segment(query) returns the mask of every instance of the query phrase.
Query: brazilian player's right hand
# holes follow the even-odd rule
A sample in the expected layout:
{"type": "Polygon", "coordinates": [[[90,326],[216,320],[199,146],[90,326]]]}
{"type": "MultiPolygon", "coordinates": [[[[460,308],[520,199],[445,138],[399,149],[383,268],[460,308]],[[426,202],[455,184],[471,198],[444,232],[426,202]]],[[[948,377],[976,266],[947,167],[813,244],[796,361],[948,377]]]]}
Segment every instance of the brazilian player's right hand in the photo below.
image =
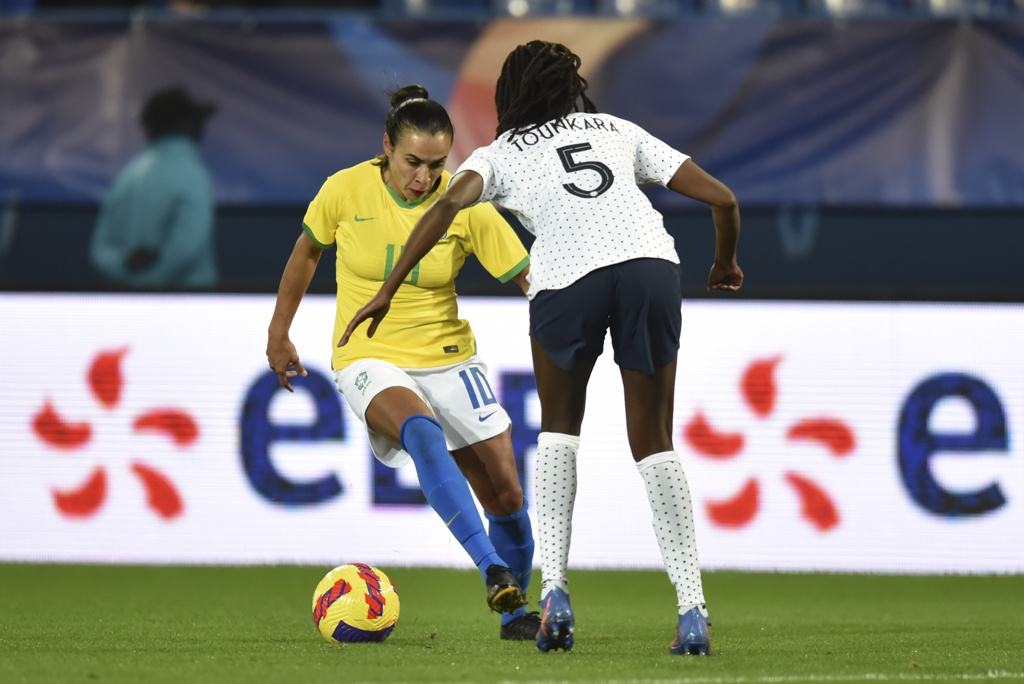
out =
{"type": "Polygon", "coordinates": [[[280,337],[272,335],[268,339],[267,355],[270,368],[277,374],[280,385],[292,392],[295,391],[288,379],[299,375],[306,376],[307,373],[299,359],[297,351],[288,336],[280,337]]]}
{"type": "Polygon", "coordinates": [[[350,337],[358,326],[368,318],[372,319],[367,331],[367,337],[372,337],[389,310],[392,297],[380,291],[370,301],[359,309],[347,327],[337,346],[342,347],[346,345],[350,337]]]}

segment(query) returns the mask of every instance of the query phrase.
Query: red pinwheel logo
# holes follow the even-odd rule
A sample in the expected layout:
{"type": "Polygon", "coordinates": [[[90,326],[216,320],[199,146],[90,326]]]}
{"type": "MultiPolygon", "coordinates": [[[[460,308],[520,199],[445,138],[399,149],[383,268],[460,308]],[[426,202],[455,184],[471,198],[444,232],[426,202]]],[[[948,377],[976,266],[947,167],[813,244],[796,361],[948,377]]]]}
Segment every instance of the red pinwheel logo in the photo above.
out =
{"type": "MultiPolygon", "coordinates": [[[[788,427],[785,435],[790,442],[813,442],[833,457],[841,458],[849,455],[855,449],[855,438],[851,429],[841,420],[830,417],[809,417],[798,421],[788,427]]],[[[684,439],[698,455],[708,459],[721,460],[737,458],[744,451],[745,439],[743,434],[717,431],[699,409],[683,430],[684,439]]],[[[821,532],[829,531],[839,524],[839,512],[832,499],[823,488],[807,476],[793,470],[788,470],[781,475],[800,500],[803,518],[821,532]]],[[[774,372],[782,357],[756,360],[747,367],[740,384],[741,393],[748,407],[758,419],[770,419],[775,407],[777,394],[774,372]]],[[[706,502],[706,509],[712,524],[726,528],[742,528],[753,521],[761,507],[760,486],[758,478],[750,477],[736,495],[726,500],[706,502]]]]}
{"type": "MultiPolygon", "coordinates": [[[[93,438],[93,426],[85,422],[71,422],[62,417],[48,398],[33,418],[32,427],[39,439],[54,449],[66,452],[78,450],[86,446],[93,438]]],[[[98,465],[82,485],[72,490],[52,490],[55,508],[65,517],[82,518],[92,516],[102,508],[107,496],[107,474],[104,466],[98,465]]],[[[118,408],[124,383],[120,362],[129,350],[125,349],[99,352],[92,361],[87,378],[92,395],[105,410],[114,411],[118,408]]],[[[198,428],[194,420],[185,412],[175,409],[152,409],[134,418],[133,429],[136,433],[156,433],[164,435],[179,447],[192,445],[198,437],[198,428]]],[[[129,467],[146,491],[148,504],[152,511],[167,521],[183,514],[183,502],[174,484],[155,468],[139,461],[133,461],[129,467]]]]}

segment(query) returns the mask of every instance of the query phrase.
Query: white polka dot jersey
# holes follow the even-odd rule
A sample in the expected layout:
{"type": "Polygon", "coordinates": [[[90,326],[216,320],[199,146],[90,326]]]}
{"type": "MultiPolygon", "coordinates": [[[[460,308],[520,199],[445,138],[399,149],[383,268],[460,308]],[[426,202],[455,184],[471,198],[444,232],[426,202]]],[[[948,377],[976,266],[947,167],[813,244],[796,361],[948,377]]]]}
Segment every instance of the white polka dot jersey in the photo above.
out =
{"type": "Polygon", "coordinates": [[[483,178],[484,188],[478,202],[492,201],[510,210],[537,239],[531,249],[530,300],[540,291],[564,288],[596,269],[637,258],[661,258],[679,264],[672,237],[665,231],[663,219],[638,186],[654,182],[665,186],[688,157],[630,122],[607,114],[572,113],[561,119],[550,121],[535,129],[516,134],[504,133],[491,145],[475,150],[456,172],[474,170],[483,178]]]}

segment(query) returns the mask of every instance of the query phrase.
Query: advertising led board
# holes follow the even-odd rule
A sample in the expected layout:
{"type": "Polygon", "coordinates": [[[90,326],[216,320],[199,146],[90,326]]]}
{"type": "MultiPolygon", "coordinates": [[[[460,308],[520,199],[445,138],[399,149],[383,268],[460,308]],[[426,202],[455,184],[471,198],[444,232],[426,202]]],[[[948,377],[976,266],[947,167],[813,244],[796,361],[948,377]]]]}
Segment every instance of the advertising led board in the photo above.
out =
{"type": "MultiPolygon", "coordinates": [[[[137,563],[286,563],[471,566],[470,560],[423,501],[412,465],[393,471],[373,461],[363,428],[333,384],[329,361],[335,301],[330,296],[306,296],[290,334],[309,372],[294,395],[280,389],[265,360],[266,332],[275,301],[269,296],[4,294],[0,295],[0,350],[8,361],[0,394],[0,560],[137,563]]],[[[701,563],[706,568],[808,571],[1006,573],[1024,570],[1024,383],[1018,343],[1024,335],[1024,305],[764,302],[704,300],[684,302],[673,433],[692,491],[701,563]]],[[[578,461],[579,479],[570,564],[574,567],[661,568],[648,503],[627,446],[621,383],[608,348],[593,371],[578,461]]],[[[461,298],[460,314],[472,323],[493,390],[514,420],[512,437],[528,498],[540,411],[531,370],[526,302],[518,299],[461,298]]]]}

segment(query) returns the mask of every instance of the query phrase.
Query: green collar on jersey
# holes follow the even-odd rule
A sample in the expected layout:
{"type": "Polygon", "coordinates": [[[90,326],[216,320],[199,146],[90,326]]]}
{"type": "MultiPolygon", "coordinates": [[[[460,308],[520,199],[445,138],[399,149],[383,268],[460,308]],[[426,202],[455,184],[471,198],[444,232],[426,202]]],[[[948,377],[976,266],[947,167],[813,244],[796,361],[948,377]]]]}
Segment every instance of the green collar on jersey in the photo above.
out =
{"type": "MultiPolygon", "coordinates": [[[[400,207],[406,209],[411,209],[416,207],[432,196],[437,190],[426,194],[419,199],[413,202],[407,202],[399,195],[381,178],[381,181],[391,196],[400,207]]],[[[438,188],[441,186],[438,183],[438,188]]]]}

